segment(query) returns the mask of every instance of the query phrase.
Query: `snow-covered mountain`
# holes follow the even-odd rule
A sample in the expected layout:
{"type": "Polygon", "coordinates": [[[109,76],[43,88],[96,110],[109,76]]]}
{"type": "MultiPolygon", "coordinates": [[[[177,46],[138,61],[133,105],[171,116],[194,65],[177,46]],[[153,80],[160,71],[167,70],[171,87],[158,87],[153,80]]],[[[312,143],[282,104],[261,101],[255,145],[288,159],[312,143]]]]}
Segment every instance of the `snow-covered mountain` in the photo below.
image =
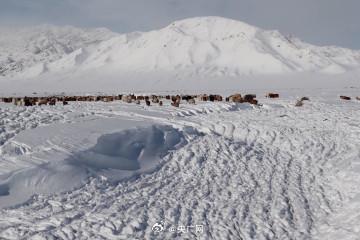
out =
{"type": "Polygon", "coordinates": [[[305,43],[296,38],[284,36],[279,31],[267,31],[238,21],[217,17],[198,17],[175,22],[160,30],[141,33],[117,34],[104,29],[84,30],[71,27],[62,28],[46,26],[14,32],[5,38],[1,33],[0,46],[0,73],[4,76],[12,76],[19,72],[24,77],[35,77],[49,73],[55,74],[74,73],[80,73],[95,69],[114,74],[127,73],[150,73],[169,72],[187,76],[228,76],[273,74],[299,72],[341,73],[360,68],[360,51],[334,47],[319,47],[305,43]]]}
{"type": "Polygon", "coordinates": [[[103,28],[93,29],[81,29],[69,26],[61,27],[46,25],[39,26],[21,29],[0,29],[0,76],[7,76],[24,71],[35,66],[51,63],[64,57],[81,48],[107,40],[117,35],[117,34],[103,28]]]}

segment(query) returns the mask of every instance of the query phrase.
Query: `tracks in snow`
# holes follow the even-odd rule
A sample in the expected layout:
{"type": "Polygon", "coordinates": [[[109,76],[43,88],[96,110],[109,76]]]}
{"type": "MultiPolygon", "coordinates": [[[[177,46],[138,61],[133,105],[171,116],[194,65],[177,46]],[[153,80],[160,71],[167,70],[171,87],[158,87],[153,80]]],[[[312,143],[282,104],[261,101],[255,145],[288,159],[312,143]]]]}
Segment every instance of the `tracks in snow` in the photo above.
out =
{"type": "Polygon", "coordinates": [[[354,113],[337,106],[322,105],[318,103],[302,109],[293,109],[288,107],[273,109],[244,109],[240,111],[229,112],[210,110],[208,114],[199,114],[202,110],[192,109],[172,114],[176,117],[162,120],[173,124],[194,126],[208,134],[197,138],[181,149],[165,157],[158,171],[128,182],[113,185],[102,179],[93,179],[81,189],[64,194],[49,196],[35,196],[28,204],[12,209],[2,210],[0,221],[0,237],[19,239],[27,239],[41,236],[45,238],[58,237],[64,239],[173,239],[312,239],[337,209],[344,196],[339,186],[333,184],[337,179],[331,176],[336,173],[335,167],[343,161],[351,161],[359,145],[360,130],[354,119],[354,113]],[[193,232],[183,233],[172,233],[167,229],[172,226],[192,226],[198,224],[204,225],[204,233],[197,235],[193,232]],[[156,234],[150,230],[153,224],[165,220],[166,231],[156,234]]]}

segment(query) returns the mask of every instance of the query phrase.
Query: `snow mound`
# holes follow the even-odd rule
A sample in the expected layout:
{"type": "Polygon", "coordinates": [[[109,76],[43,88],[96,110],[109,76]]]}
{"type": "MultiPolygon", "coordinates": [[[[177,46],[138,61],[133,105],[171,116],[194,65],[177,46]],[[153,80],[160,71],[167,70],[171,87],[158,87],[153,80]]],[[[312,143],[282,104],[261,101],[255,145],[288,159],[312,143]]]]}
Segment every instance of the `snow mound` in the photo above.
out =
{"type": "Polygon", "coordinates": [[[169,126],[150,126],[124,130],[116,133],[108,134],[99,137],[96,145],[89,149],[75,154],[66,159],[58,161],[46,163],[39,166],[14,172],[0,176],[0,207],[8,206],[24,202],[30,197],[35,194],[47,194],[63,192],[79,187],[86,183],[89,177],[102,177],[114,182],[127,179],[135,176],[139,174],[155,170],[159,164],[161,159],[171,151],[179,148],[187,142],[182,132],[169,126]]]}
{"type": "Polygon", "coordinates": [[[174,150],[185,143],[183,136],[179,131],[167,126],[151,126],[151,127],[132,129],[127,130],[117,133],[108,134],[100,137],[96,145],[92,148],[76,155],[69,160],[73,165],[83,166],[96,170],[112,169],[132,171],[142,169],[142,170],[151,168],[155,162],[158,162],[159,158],[167,154],[170,150],[174,150]]]}

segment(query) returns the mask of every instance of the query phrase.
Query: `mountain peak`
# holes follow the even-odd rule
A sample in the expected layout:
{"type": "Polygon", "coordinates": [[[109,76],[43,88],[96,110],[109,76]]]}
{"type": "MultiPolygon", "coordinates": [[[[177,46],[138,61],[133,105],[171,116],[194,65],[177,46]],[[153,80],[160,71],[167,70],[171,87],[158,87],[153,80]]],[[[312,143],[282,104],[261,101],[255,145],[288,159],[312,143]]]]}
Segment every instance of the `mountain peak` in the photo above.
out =
{"type": "Polygon", "coordinates": [[[190,18],[173,22],[168,26],[164,29],[180,30],[186,34],[200,37],[211,38],[224,37],[233,34],[246,34],[253,35],[259,28],[255,27],[243,22],[231,19],[221,17],[211,16],[205,17],[198,17],[190,18]]]}
{"type": "Polygon", "coordinates": [[[123,35],[112,33],[106,30],[92,29],[80,29],[72,27],[59,28],[50,26],[50,35],[47,30],[35,34],[31,31],[25,31],[4,42],[0,36],[0,74],[7,76],[15,72],[25,72],[26,77],[30,75],[36,77],[45,73],[63,74],[67,72],[76,72],[80,74],[94,69],[104,68],[101,72],[109,71],[113,74],[134,73],[164,72],[179,76],[227,76],[277,74],[300,72],[311,72],[340,73],[360,67],[360,52],[347,49],[332,47],[319,47],[304,43],[297,39],[285,37],[279,31],[267,31],[236,20],[212,16],[208,17],[197,17],[176,21],[161,29],[148,32],[124,34],[123,35]],[[19,38],[20,44],[15,44],[19,38]]]}

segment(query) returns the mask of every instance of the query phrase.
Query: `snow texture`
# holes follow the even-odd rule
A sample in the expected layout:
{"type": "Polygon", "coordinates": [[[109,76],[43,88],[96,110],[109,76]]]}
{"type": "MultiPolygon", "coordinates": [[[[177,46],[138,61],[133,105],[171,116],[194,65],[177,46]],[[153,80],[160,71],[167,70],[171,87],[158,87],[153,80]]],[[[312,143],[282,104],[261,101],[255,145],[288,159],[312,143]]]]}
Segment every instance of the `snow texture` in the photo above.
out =
{"type": "MultiPolygon", "coordinates": [[[[0,211],[0,237],[6,239],[186,239],[340,239],[359,239],[359,169],[360,145],[359,104],[358,100],[344,101],[338,98],[339,90],[329,89],[308,90],[294,89],[279,91],[281,98],[276,100],[263,98],[264,92],[257,92],[262,106],[227,103],[199,103],[195,105],[182,104],[180,108],[173,108],[168,101],[163,107],[155,106],[148,107],[119,102],[109,103],[75,103],[68,106],[18,107],[2,104],[0,108],[1,124],[1,172],[0,203],[4,206],[13,205],[0,211]],[[170,231],[171,227],[203,225],[203,233],[170,231]],[[294,106],[296,100],[305,94],[311,99],[300,108],[294,106]],[[152,232],[152,225],[164,221],[165,231],[158,233],[152,232]],[[26,194],[18,199],[16,194],[26,194]],[[8,202],[12,195],[14,202],[8,202]]],[[[358,93],[359,88],[343,88],[340,93],[352,96],[358,93]]]]}

